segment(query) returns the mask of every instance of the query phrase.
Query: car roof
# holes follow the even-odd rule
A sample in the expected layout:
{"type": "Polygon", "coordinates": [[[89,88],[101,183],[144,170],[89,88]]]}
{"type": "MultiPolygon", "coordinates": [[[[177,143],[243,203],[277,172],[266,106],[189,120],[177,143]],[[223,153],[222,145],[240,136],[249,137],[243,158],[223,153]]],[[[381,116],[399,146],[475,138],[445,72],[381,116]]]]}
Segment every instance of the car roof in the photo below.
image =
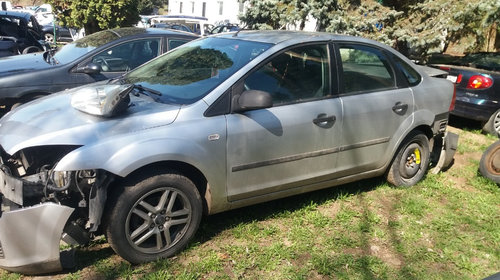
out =
{"type": "Polygon", "coordinates": [[[196,38],[201,37],[195,34],[187,32],[169,29],[153,28],[148,28],[128,27],[123,28],[109,29],[104,31],[113,33],[119,37],[125,37],[137,35],[139,36],[150,35],[171,35],[173,36],[178,35],[188,37],[194,37],[196,38]]]}
{"type": "Polygon", "coordinates": [[[5,16],[21,18],[29,19],[31,16],[31,14],[26,12],[14,11],[0,11],[0,16],[5,16]]]}
{"type": "Polygon", "coordinates": [[[324,32],[289,31],[281,30],[255,30],[253,31],[247,30],[237,32],[221,33],[211,36],[218,37],[229,38],[275,44],[286,43],[284,42],[295,43],[305,42],[324,41],[343,41],[365,43],[382,47],[387,49],[389,47],[376,41],[360,37],[345,35],[340,35],[332,33],[324,32]]]}

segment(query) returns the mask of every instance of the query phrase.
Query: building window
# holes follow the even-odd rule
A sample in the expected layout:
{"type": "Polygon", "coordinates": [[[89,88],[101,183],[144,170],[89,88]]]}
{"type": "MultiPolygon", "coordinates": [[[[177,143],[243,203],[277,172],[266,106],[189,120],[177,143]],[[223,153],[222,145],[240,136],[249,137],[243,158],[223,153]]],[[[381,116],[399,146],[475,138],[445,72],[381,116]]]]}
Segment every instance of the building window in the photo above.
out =
{"type": "Polygon", "coordinates": [[[191,13],[194,14],[195,10],[195,2],[193,1],[191,1],[191,13]]]}
{"type": "Polygon", "coordinates": [[[183,2],[180,2],[179,11],[180,14],[182,14],[183,10],[183,2]]]}
{"type": "Polygon", "coordinates": [[[202,16],[205,17],[206,15],[206,2],[203,2],[202,5],[202,16]]]}
{"type": "Polygon", "coordinates": [[[219,15],[223,15],[223,1],[218,1],[219,11],[219,15]]]}

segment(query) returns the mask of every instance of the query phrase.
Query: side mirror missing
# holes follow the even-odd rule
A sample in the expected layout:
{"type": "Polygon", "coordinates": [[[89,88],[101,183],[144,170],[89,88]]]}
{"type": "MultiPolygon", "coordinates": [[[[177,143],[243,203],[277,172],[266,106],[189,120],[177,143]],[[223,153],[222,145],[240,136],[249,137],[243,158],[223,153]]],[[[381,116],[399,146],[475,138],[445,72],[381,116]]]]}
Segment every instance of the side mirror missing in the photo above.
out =
{"type": "Polygon", "coordinates": [[[81,67],[78,67],[76,72],[80,73],[91,74],[97,74],[101,72],[101,66],[95,63],[90,63],[86,65],[81,67]]]}
{"type": "Polygon", "coordinates": [[[257,90],[247,90],[242,93],[237,100],[235,108],[236,107],[234,111],[238,112],[242,112],[250,110],[269,108],[273,105],[271,96],[268,92],[257,90]]]}

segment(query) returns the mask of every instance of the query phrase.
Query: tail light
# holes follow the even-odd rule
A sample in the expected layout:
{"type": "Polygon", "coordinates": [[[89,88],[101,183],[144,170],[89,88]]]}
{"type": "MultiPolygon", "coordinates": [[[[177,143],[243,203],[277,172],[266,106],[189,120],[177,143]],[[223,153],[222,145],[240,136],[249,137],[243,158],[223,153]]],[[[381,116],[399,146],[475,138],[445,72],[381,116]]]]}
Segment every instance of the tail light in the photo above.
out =
{"type": "Polygon", "coordinates": [[[486,89],[492,86],[493,84],[493,79],[488,75],[473,75],[469,80],[467,86],[468,89],[486,89]]]}
{"type": "Polygon", "coordinates": [[[454,110],[455,106],[456,96],[456,87],[454,84],[453,96],[450,104],[449,109],[450,112],[454,110]]]}

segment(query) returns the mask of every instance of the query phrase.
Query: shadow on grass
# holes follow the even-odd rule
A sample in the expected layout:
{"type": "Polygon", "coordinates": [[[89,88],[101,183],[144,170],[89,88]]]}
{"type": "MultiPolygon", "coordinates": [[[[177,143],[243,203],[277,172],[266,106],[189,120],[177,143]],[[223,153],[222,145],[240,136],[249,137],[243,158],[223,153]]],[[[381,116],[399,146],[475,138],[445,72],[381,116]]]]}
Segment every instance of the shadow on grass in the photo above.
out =
{"type": "Polygon", "coordinates": [[[371,191],[386,181],[381,177],[377,177],[337,186],[271,201],[229,211],[205,217],[202,222],[193,243],[201,243],[206,242],[225,230],[230,229],[238,225],[252,222],[265,220],[274,216],[277,216],[285,212],[294,212],[312,204],[321,205],[329,201],[333,201],[343,197],[371,191]]]}

